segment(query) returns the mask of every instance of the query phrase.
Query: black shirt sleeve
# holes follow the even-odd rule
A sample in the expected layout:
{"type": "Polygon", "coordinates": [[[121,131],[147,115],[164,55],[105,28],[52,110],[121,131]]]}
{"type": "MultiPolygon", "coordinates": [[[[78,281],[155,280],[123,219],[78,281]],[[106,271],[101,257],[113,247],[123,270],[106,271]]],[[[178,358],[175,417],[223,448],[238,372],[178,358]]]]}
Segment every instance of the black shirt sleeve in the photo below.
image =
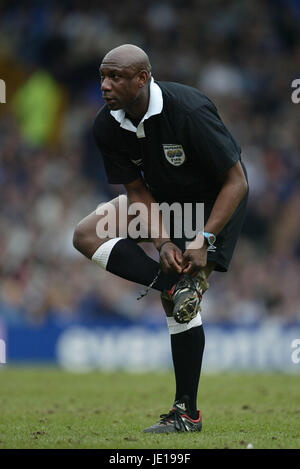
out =
{"type": "Polygon", "coordinates": [[[193,149],[193,153],[199,158],[206,168],[215,174],[220,175],[227,171],[239,161],[241,150],[223,123],[214,105],[211,102],[201,106],[189,114],[187,118],[187,132],[193,149]]]}
{"type": "Polygon", "coordinates": [[[99,123],[96,118],[93,128],[93,132],[95,140],[103,158],[104,165],[108,181],[111,184],[126,184],[135,180],[138,179],[141,174],[139,169],[131,162],[127,153],[118,148],[118,139],[109,132],[103,132],[103,130],[99,131],[99,123]],[[109,143],[106,141],[109,140],[109,143]]]}

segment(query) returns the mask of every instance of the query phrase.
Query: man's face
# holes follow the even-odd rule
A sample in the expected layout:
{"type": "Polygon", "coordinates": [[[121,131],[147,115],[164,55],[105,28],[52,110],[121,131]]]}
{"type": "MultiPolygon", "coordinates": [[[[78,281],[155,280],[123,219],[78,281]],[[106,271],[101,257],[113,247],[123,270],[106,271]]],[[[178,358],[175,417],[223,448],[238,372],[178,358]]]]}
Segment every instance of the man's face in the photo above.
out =
{"type": "Polygon", "coordinates": [[[112,110],[125,109],[133,103],[136,99],[140,90],[139,83],[139,74],[133,66],[125,66],[109,61],[104,60],[101,65],[100,68],[101,83],[102,95],[108,106],[112,110]]]}

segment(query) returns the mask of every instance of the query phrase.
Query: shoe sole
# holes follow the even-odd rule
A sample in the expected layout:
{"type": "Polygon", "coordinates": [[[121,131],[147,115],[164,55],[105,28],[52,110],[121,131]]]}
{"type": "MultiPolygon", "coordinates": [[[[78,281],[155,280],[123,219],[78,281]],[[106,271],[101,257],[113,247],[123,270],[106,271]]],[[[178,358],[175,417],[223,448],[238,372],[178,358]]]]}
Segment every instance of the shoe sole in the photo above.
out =
{"type": "Polygon", "coordinates": [[[182,324],[190,322],[193,318],[195,318],[199,310],[199,306],[200,302],[198,297],[191,298],[191,294],[187,294],[181,301],[180,304],[175,304],[173,312],[173,316],[176,322],[182,324]]]}
{"type": "Polygon", "coordinates": [[[166,434],[171,433],[179,433],[200,432],[202,429],[202,421],[201,424],[194,428],[190,428],[189,430],[176,430],[173,426],[168,428],[166,425],[166,427],[162,426],[159,426],[155,428],[150,428],[143,430],[143,433],[157,433],[155,434],[164,433],[166,434]]]}

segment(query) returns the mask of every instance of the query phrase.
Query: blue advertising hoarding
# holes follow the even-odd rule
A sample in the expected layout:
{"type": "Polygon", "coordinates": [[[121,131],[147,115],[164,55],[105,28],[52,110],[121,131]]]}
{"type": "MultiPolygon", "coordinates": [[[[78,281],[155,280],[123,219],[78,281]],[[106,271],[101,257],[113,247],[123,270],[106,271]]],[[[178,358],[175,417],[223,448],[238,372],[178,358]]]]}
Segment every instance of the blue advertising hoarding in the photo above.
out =
{"type": "MultiPolygon", "coordinates": [[[[25,363],[47,363],[57,365],[65,369],[74,371],[103,370],[118,370],[145,371],[172,368],[169,333],[167,326],[159,325],[154,326],[124,321],[107,321],[58,323],[52,320],[40,326],[24,325],[10,325],[5,329],[2,324],[2,339],[6,345],[6,364],[25,363]]],[[[205,372],[261,370],[300,372],[300,323],[287,325],[269,320],[248,326],[233,324],[210,324],[205,325],[206,343],[203,366],[205,372]]]]}

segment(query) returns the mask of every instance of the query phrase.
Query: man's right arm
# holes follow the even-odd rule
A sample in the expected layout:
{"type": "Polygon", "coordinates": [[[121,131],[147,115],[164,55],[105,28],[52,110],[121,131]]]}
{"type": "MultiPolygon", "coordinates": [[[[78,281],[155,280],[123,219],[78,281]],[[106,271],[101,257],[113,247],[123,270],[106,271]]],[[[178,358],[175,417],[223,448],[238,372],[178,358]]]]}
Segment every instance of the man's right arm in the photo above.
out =
{"type": "MultiPolygon", "coordinates": [[[[156,248],[159,250],[162,243],[170,240],[169,236],[163,226],[161,214],[158,211],[158,205],[149,191],[143,181],[141,177],[129,183],[124,185],[126,189],[128,198],[129,204],[137,203],[141,203],[145,206],[147,215],[147,219],[144,220],[145,226],[149,227],[148,228],[148,237],[151,238],[156,248]],[[152,216],[151,218],[151,213],[158,216],[152,216]]],[[[143,213],[140,214],[143,216],[143,213]]]]}
{"type": "MultiPolygon", "coordinates": [[[[155,200],[143,182],[142,178],[139,178],[129,183],[124,185],[126,189],[129,203],[129,205],[135,203],[141,203],[145,206],[146,217],[144,222],[148,232],[148,236],[152,241],[160,253],[160,257],[163,271],[166,273],[176,272],[181,273],[181,264],[182,254],[180,249],[174,244],[172,242],[163,224],[162,215],[159,209],[159,205],[155,200]]],[[[141,212],[142,217],[144,212],[141,212]]]]}

